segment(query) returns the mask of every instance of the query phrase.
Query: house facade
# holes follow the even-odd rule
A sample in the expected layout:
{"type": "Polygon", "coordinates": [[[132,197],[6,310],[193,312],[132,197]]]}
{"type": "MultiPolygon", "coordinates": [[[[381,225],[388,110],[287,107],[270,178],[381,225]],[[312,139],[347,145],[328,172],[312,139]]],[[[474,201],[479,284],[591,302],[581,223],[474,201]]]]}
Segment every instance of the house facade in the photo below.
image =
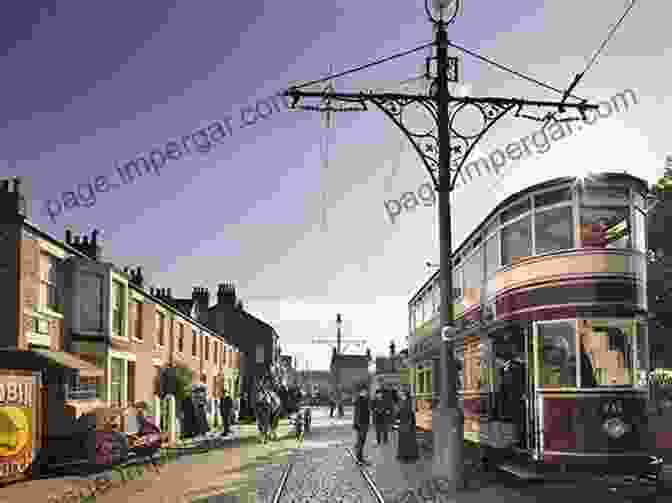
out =
{"type": "MultiPolygon", "coordinates": [[[[279,359],[279,339],[278,335],[273,327],[245,311],[241,302],[237,299],[235,287],[232,283],[221,283],[218,288],[216,304],[208,309],[204,317],[205,323],[219,333],[223,333],[239,351],[239,366],[241,379],[240,392],[248,397],[253,397],[256,385],[263,376],[269,374],[278,375],[279,359]]],[[[250,413],[249,409],[242,412],[246,415],[250,413]]]]}
{"type": "Polygon", "coordinates": [[[4,330],[0,332],[0,348],[35,351],[75,371],[49,380],[49,425],[52,435],[80,415],[102,405],[126,406],[138,400],[151,401],[158,392],[162,369],[177,365],[187,367],[193,373],[193,382],[206,384],[211,398],[217,398],[224,387],[235,395],[238,390],[241,358],[237,347],[221,333],[207,326],[208,294],[203,288],[194,288],[191,299],[173,299],[169,289],[150,288],[146,285],[140,268],[123,270],[102,258],[98,229],[89,235],[75,236],[66,230],[65,240],[60,240],[40,229],[28,220],[19,179],[2,181],[0,189],[0,296],[3,300],[4,330]]]}

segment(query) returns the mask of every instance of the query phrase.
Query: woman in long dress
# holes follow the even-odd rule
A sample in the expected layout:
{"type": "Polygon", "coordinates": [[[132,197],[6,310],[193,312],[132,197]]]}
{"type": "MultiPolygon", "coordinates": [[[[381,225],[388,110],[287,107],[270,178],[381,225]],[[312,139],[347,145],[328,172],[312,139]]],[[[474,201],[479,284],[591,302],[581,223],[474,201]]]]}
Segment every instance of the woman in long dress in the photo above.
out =
{"type": "Polygon", "coordinates": [[[415,413],[413,409],[409,392],[404,392],[400,403],[399,416],[400,421],[398,433],[398,444],[397,459],[403,462],[410,462],[419,459],[419,452],[416,434],[416,428],[415,413]]]}

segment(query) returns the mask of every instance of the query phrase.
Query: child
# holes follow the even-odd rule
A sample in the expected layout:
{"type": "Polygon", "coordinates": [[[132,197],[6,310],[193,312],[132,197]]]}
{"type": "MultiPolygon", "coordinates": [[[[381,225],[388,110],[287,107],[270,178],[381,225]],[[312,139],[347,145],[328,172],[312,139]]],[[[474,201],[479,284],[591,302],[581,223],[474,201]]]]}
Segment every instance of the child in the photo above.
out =
{"type": "Polygon", "coordinates": [[[304,419],[300,411],[291,419],[292,424],[294,424],[295,432],[295,437],[299,444],[303,444],[304,434],[304,419]]]}

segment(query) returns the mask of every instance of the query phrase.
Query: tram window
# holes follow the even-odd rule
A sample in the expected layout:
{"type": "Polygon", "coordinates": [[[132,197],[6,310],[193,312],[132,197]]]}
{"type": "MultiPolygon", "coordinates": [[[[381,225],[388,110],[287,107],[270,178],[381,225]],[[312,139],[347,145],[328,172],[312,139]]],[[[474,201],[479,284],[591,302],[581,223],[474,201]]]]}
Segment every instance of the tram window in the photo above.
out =
{"type": "Polygon", "coordinates": [[[465,297],[469,297],[470,302],[480,302],[480,293],[483,281],[483,249],[482,247],[468,259],[464,268],[464,279],[465,297]]]}
{"type": "Polygon", "coordinates": [[[523,215],[523,214],[531,209],[530,200],[531,199],[527,198],[525,200],[517,204],[502,212],[500,217],[501,223],[505,223],[514,219],[519,216],[523,215]]]}
{"type": "Polygon", "coordinates": [[[580,339],[582,355],[582,364],[586,367],[585,372],[582,368],[582,387],[619,386],[638,385],[638,378],[637,371],[647,369],[645,358],[646,336],[636,340],[637,334],[634,323],[630,321],[598,321],[594,320],[584,322],[584,327],[580,331],[580,339]],[[592,371],[593,377],[587,376],[588,370],[592,371]],[[636,355],[635,346],[638,350],[636,355]]]}
{"type": "Polygon", "coordinates": [[[529,216],[519,221],[504,227],[501,232],[502,258],[502,265],[505,266],[511,264],[519,259],[532,255],[531,229],[531,220],[529,216]]]}
{"type": "Polygon", "coordinates": [[[486,277],[489,277],[493,274],[498,270],[500,264],[499,259],[499,240],[497,235],[493,235],[486,243],[486,277]]]}
{"type": "Polygon", "coordinates": [[[630,240],[631,228],[628,207],[616,208],[607,208],[581,207],[581,242],[583,247],[612,248],[631,248],[630,240]]]}
{"type": "Polygon", "coordinates": [[[454,301],[458,301],[462,299],[463,295],[463,268],[453,269],[453,297],[454,301]]]}
{"type": "Polygon", "coordinates": [[[541,387],[576,387],[576,335],[574,322],[559,322],[555,323],[539,323],[538,328],[540,347],[540,353],[539,357],[540,365],[539,374],[541,387]]]}
{"type": "Polygon", "coordinates": [[[635,226],[633,234],[634,234],[634,248],[638,251],[642,252],[646,252],[646,226],[647,224],[645,215],[637,209],[635,209],[634,214],[635,226]]]}
{"type": "Polygon", "coordinates": [[[588,184],[583,187],[581,198],[583,203],[592,205],[627,204],[629,201],[629,191],[628,187],[609,185],[596,185],[588,184]]]}
{"type": "Polygon", "coordinates": [[[547,192],[534,196],[534,202],[535,208],[543,207],[565,202],[571,201],[572,197],[571,188],[567,188],[559,190],[547,192]]]}
{"type": "Polygon", "coordinates": [[[565,206],[541,212],[535,213],[535,238],[536,254],[540,254],[557,250],[573,249],[573,231],[572,206],[565,206]]]}

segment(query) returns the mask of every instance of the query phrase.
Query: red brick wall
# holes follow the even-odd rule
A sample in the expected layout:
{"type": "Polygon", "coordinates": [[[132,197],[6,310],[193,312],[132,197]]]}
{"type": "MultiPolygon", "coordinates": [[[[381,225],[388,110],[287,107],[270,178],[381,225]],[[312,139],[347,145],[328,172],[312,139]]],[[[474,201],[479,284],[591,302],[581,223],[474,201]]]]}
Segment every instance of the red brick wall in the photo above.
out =
{"type": "MultiPolygon", "coordinates": [[[[39,241],[36,239],[23,237],[21,241],[21,305],[19,307],[19,311],[22,321],[21,333],[19,337],[18,347],[24,349],[28,348],[26,333],[32,330],[32,316],[24,313],[24,309],[32,310],[38,308],[39,298],[39,264],[40,252],[39,241]]],[[[52,336],[52,324],[50,323],[49,331],[52,336]]]]}

